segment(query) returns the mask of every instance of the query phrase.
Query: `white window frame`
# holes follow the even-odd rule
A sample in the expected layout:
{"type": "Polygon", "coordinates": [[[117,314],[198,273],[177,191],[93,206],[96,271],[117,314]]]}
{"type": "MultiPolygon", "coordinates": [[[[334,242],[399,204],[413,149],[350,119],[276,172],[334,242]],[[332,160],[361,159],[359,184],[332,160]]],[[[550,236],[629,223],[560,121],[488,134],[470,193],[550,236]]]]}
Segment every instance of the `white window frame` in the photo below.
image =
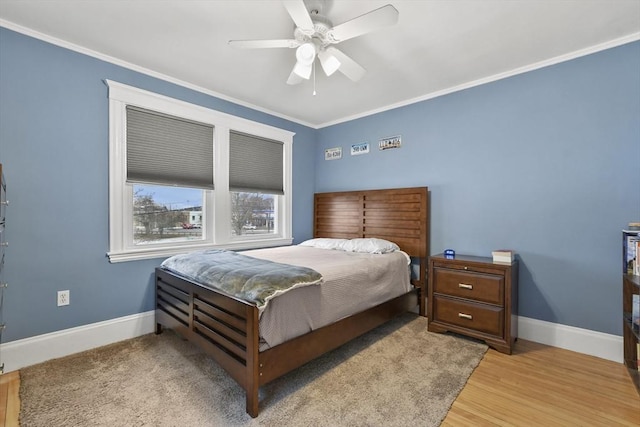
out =
{"type": "Polygon", "coordinates": [[[109,250],[107,254],[111,263],[165,257],[194,250],[210,248],[219,248],[235,250],[288,245],[292,244],[292,146],[295,133],[231,115],[105,79],[109,92],[109,250]],[[207,124],[214,125],[214,190],[203,190],[203,240],[139,245],[133,244],[133,185],[126,183],[126,105],[131,105],[207,124]],[[234,236],[231,231],[231,203],[228,178],[229,134],[230,129],[282,142],[284,146],[284,196],[278,196],[278,219],[275,226],[276,232],[268,235],[234,236]]]}

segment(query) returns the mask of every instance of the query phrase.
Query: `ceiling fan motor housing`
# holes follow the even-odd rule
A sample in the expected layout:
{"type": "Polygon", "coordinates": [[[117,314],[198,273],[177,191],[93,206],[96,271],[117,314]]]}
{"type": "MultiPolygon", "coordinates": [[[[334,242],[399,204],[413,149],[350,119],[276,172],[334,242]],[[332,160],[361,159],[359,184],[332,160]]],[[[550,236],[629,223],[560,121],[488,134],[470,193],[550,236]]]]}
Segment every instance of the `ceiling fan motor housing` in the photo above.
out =
{"type": "Polygon", "coordinates": [[[294,38],[301,44],[309,42],[314,43],[319,50],[335,42],[328,35],[329,30],[333,27],[332,23],[326,18],[319,15],[312,15],[313,28],[313,32],[306,31],[298,27],[295,28],[294,33],[294,38]]]}

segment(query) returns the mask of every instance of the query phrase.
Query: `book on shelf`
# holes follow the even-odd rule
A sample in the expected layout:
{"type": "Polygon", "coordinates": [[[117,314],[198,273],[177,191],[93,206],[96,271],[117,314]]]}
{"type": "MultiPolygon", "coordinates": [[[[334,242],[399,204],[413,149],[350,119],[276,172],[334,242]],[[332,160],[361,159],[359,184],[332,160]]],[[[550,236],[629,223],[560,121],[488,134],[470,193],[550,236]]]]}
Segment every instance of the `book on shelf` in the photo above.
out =
{"type": "Polygon", "coordinates": [[[640,275],[640,260],[638,256],[640,253],[640,240],[637,240],[636,243],[635,253],[636,255],[633,274],[636,275],[640,275]]]}
{"type": "Polygon", "coordinates": [[[639,253],[638,249],[640,242],[640,231],[636,230],[623,230],[623,274],[636,274],[640,273],[638,265],[637,254],[639,253]]]}
{"type": "Polygon", "coordinates": [[[493,262],[499,262],[512,263],[515,258],[515,251],[510,249],[500,249],[492,251],[493,262]]]}

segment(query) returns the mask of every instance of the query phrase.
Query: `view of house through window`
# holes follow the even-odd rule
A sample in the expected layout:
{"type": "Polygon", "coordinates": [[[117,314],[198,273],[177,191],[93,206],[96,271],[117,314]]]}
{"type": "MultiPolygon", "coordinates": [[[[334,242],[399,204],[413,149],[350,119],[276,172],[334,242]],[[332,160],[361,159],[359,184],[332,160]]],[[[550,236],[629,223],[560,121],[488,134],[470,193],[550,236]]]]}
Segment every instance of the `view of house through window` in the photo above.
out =
{"type": "Polygon", "coordinates": [[[202,228],[203,220],[203,190],[179,187],[133,184],[133,212],[134,244],[139,245],[197,240],[203,239],[203,232],[202,228]]]}
{"type": "Polygon", "coordinates": [[[274,226],[277,213],[276,208],[277,204],[276,195],[251,192],[230,192],[231,200],[231,225],[232,233],[237,236],[243,235],[272,234],[277,233],[274,226]]]}
{"type": "MultiPolygon", "coordinates": [[[[203,239],[203,225],[206,220],[203,216],[203,190],[171,186],[165,186],[133,184],[133,232],[135,245],[141,245],[198,240],[203,239]]],[[[271,235],[276,233],[277,195],[249,192],[230,192],[231,200],[231,226],[232,234],[236,236],[244,236],[271,235]]]]}

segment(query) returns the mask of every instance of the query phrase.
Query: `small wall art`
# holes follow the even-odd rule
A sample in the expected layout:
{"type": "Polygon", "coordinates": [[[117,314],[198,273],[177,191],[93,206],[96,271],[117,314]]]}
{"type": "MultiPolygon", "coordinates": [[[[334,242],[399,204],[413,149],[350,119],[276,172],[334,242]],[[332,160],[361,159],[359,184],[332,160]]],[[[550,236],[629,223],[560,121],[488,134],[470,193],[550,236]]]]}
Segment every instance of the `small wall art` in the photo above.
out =
{"type": "Polygon", "coordinates": [[[394,136],[383,138],[379,140],[379,150],[385,150],[389,149],[400,148],[401,146],[401,135],[398,135],[394,136]]]}
{"type": "Polygon", "coordinates": [[[335,148],[330,148],[325,150],[325,160],[336,160],[341,159],[342,155],[342,147],[333,147],[335,148]]]}
{"type": "Polygon", "coordinates": [[[360,143],[351,145],[351,155],[353,156],[357,155],[368,154],[370,149],[370,146],[368,142],[362,142],[364,143],[360,143]]]}

